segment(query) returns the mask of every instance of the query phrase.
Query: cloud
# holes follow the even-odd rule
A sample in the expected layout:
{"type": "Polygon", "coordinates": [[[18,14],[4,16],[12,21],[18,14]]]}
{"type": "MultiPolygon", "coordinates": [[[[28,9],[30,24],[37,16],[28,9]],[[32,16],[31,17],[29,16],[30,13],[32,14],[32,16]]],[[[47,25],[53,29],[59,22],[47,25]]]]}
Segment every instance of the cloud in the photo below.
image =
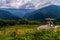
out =
{"type": "Polygon", "coordinates": [[[18,8],[23,5],[27,3],[33,3],[35,6],[35,8],[41,7],[40,6],[45,4],[49,2],[49,4],[60,5],[60,0],[37,0],[39,1],[35,0],[0,0],[0,8],[18,8]]]}
{"type": "Polygon", "coordinates": [[[9,8],[9,7],[14,8],[18,8],[23,5],[26,4],[26,3],[32,1],[30,0],[0,0],[0,7],[4,7],[9,8]]]}

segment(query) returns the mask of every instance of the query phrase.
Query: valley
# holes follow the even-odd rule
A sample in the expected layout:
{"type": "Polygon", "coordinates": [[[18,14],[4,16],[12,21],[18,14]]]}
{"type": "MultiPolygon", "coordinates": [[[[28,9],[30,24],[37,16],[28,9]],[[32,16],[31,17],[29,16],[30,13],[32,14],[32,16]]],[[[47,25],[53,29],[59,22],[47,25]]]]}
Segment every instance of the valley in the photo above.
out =
{"type": "Polygon", "coordinates": [[[0,0],[0,40],[60,40],[60,0],[0,0]]]}
{"type": "Polygon", "coordinates": [[[50,5],[40,9],[42,9],[34,10],[34,9],[5,9],[3,8],[3,9],[0,9],[0,40],[60,40],[60,6],[56,6],[56,5],[50,5]],[[53,26],[55,26],[56,28],[53,28],[51,26],[52,23],[50,23],[51,22],[53,21],[49,19],[49,20],[45,20],[46,18],[56,19],[53,22],[54,25],[53,26]],[[46,21],[49,21],[49,23],[47,23],[46,21]],[[50,26],[48,24],[50,23],[50,26]],[[45,29],[45,28],[47,28],[45,29]],[[3,39],[4,38],[4,39],[3,39]]]}

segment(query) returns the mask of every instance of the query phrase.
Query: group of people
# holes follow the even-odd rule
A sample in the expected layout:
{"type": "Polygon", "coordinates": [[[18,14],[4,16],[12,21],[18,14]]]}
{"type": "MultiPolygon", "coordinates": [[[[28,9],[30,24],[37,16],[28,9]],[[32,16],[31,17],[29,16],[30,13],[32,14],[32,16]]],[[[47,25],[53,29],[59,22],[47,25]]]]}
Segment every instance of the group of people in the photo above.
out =
{"type": "Polygon", "coordinates": [[[54,23],[50,20],[48,22],[47,20],[47,25],[48,23],[49,27],[54,28],[55,28],[55,27],[54,23]]]}

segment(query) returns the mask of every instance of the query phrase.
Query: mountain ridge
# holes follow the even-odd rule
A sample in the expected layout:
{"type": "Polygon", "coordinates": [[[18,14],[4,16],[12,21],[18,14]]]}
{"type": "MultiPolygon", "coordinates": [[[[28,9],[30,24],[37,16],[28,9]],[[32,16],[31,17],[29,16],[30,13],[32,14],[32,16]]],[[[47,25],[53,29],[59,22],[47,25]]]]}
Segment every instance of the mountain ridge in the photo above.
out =
{"type": "Polygon", "coordinates": [[[20,18],[14,15],[7,11],[3,10],[0,9],[0,19],[11,20],[19,20],[20,18]]]}
{"type": "Polygon", "coordinates": [[[8,11],[12,14],[21,18],[27,13],[34,11],[36,9],[21,9],[9,8],[0,8],[2,10],[8,11]]]}
{"type": "Polygon", "coordinates": [[[26,14],[23,18],[25,18],[25,19],[29,19],[29,20],[44,20],[45,18],[55,18],[57,20],[60,21],[60,6],[56,6],[56,5],[49,5],[49,6],[44,7],[33,12],[29,13],[26,14]],[[36,19],[40,17],[41,19],[36,19]],[[38,15],[38,14],[40,14],[38,15]],[[37,17],[37,16],[39,16],[37,17]],[[42,16],[41,16],[42,15],[42,16]]]}

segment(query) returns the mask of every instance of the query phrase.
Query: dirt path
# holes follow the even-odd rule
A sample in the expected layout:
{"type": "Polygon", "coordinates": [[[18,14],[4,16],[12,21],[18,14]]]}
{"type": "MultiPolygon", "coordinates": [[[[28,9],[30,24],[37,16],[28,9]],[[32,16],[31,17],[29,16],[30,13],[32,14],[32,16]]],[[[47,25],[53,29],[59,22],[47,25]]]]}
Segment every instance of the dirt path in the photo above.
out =
{"type": "Polygon", "coordinates": [[[36,28],[38,29],[36,30],[48,28],[48,25],[42,25],[36,28]]]}
{"type": "MultiPolygon", "coordinates": [[[[37,26],[37,30],[48,28],[50,27],[47,25],[42,25],[38,27],[37,26]]],[[[59,26],[55,26],[54,28],[57,28],[59,26]]],[[[53,28],[53,27],[52,27],[52,28],[53,28]]]]}

